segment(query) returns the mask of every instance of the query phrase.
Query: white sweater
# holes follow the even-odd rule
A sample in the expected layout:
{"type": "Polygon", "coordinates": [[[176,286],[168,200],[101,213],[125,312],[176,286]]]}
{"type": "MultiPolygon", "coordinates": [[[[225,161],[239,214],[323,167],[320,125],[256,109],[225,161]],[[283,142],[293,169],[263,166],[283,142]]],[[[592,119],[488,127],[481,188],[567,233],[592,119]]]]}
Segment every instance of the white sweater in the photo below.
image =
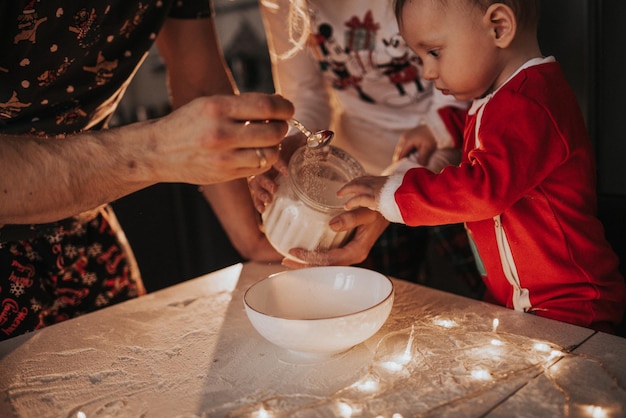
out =
{"type": "Polygon", "coordinates": [[[438,114],[437,109],[450,106],[467,107],[467,103],[460,103],[434,89],[432,83],[420,77],[421,67],[416,56],[411,52],[400,36],[390,1],[376,0],[309,0],[308,6],[311,25],[309,43],[287,59],[279,57],[294,48],[294,35],[290,36],[290,0],[261,0],[261,11],[267,32],[276,90],[294,103],[296,111],[295,117],[311,130],[332,128],[336,134],[332,144],[342,148],[358,159],[370,174],[379,174],[391,164],[394,149],[401,133],[422,123],[427,123],[436,138],[439,148],[451,148],[456,144],[438,114]]]}

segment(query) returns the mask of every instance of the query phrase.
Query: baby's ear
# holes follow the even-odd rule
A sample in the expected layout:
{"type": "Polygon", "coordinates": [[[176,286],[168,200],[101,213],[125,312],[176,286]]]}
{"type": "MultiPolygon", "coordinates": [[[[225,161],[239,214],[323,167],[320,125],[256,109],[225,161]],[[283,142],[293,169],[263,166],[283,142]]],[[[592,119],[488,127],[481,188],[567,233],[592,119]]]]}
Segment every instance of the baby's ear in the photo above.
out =
{"type": "Polygon", "coordinates": [[[491,30],[492,32],[495,45],[500,48],[507,48],[511,43],[515,37],[517,30],[517,20],[515,14],[511,8],[501,3],[495,3],[490,6],[485,13],[484,18],[485,22],[491,30]]]}

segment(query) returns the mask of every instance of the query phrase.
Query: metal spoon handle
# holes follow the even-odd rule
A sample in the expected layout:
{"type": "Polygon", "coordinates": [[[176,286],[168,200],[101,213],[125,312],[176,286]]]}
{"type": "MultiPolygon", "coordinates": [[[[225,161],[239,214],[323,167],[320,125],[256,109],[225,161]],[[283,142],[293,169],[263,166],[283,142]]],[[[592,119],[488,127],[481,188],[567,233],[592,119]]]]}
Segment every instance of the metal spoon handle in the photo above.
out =
{"type": "Polygon", "coordinates": [[[291,119],[289,122],[296,128],[302,132],[307,138],[311,137],[313,134],[301,123],[295,119],[291,119]]]}
{"type": "Polygon", "coordinates": [[[314,133],[305,128],[303,124],[298,121],[294,119],[290,119],[290,123],[304,134],[307,138],[307,147],[312,148],[325,147],[332,139],[334,135],[334,132],[327,130],[321,130],[314,133]]]}

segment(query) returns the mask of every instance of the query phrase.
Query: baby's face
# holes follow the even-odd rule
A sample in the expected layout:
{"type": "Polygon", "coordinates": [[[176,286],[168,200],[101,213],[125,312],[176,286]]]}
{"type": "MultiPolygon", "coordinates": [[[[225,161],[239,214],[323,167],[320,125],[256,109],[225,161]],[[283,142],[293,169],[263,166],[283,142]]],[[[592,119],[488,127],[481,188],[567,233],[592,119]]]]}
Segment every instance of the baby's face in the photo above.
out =
{"type": "Polygon", "coordinates": [[[410,48],[422,59],[424,65],[423,70],[425,78],[433,81],[436,88],[447,94],[453,95],[456,99],[464,101],[471,100],[489,93],[503,68],[499,60],[499,50],[493,43],[494,33],[488,21],[480,10],[464,0],[450,0],[446,6],[432,0],[411,0],[404,5],[401,18],[401,32],[410,48]]]}

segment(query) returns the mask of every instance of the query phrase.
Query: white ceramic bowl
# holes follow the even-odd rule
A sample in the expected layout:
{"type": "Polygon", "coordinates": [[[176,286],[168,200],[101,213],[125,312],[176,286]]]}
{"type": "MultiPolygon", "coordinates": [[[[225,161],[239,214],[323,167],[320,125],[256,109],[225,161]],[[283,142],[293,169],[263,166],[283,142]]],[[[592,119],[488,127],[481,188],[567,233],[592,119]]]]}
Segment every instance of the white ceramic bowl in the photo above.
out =
{"type": "Polygon", "coordinates": [[[328,266],[330,267],[315,267],[286,271],[269,276],[252,285],[244,294],[245,309],[249,319],[256,330],[265,338],[276,345],[296,352],[323,355],[329,355],[342,352],[364,341],[376,333],[386,321],[392,308],[394,297],[394,288],[390,279],[383,275],[374,271],[356,267],[328,266]]]}

